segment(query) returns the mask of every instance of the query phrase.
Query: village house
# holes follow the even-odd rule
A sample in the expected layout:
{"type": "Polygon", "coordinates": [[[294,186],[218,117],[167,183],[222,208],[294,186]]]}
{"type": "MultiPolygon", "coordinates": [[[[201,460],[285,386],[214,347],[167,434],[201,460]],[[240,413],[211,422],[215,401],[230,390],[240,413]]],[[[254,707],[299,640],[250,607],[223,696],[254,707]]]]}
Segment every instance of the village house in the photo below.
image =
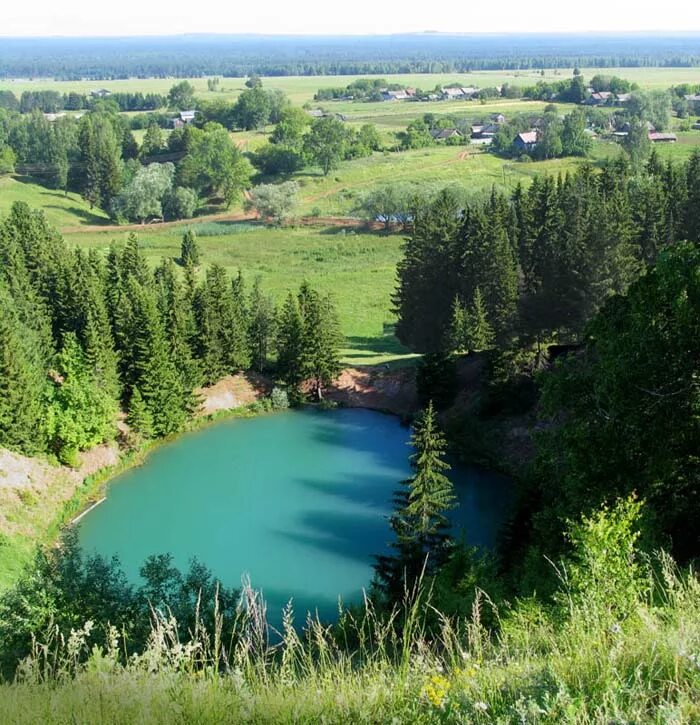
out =
{"type": "Polygon", "coordinates": [[[170,120],[174,129],[181,128],[194,122],[196,114],[196,110],[187,110],[185,111],[180,111],[178,116],[170,120]]]}
{"type": "Polygon", "coordinates": [[[382,100],[387,101],[395,101],[408,100],[410,97],[406,90],[399,90],[393,91],[385,90],[381,92],[381,96],[382,100]]]}
{"type": "Polygon", "coordinates": [[[106,89],[102,88],[100,89],[92,90],[90,93],[92,97],[97,98],[104,98],[110,96],[111,92],[106,89]]]}
{"type": "Polygon", "coordinates": [[[492,123],[486,125],[482,127],[479,133],[479,138],[493,138],[497,134],[500,129],[499,124],[492,123]]]}
{"type": "Polygon", "coordinates": [[[475,97],[478,93],[479,89],[476,87],[464,87],[460,89],[465,99],[471,99],[475,97]]]}
{"type": "Polygon", "coordinates": [[[589,98],[584,101],[584,104],[589,105],[604,105],[614,100],[614,93],[607,91],[603,91],[595,92],[595,91],[590,94],[589,98]]]}
{"type": "Polygon", "coordinates": [[[456,100],[464,98],[464,94],[462,88],[443,88],[442,91],[443,97],[447,100],[456,100]]]}
{"type": "Polygon", "coordinates": [[[673,143],[677,141],[677,136],[673,133],[666,133],[658,132],[652,131],[654,132],[649,132],[648,136],[649,140],[653,143],[673,143]]]}
{"type": "Polygon", "coordinates": [[[501,113],[491,114],[491,121],[496,124],[502,124],[506,122],[506,117],[501,113]]]}
{"type": "Polygon", "coordinates": [[[534,149],[538,142],[538,132],[535,130],[530,130],[525,132],[519,133],[514,140],[513,145],[516,150],[521,153],[529,153],[534,149]]]}
{"type": "Polygon", "coordinates": [[[457,128],[451,127],[453,128],[446,128],[442,129],[438,128],[431,129],[430,133],[434,140],[439,141],[445,140],[453,138],[461,138],[462,134],[457,128]]]}

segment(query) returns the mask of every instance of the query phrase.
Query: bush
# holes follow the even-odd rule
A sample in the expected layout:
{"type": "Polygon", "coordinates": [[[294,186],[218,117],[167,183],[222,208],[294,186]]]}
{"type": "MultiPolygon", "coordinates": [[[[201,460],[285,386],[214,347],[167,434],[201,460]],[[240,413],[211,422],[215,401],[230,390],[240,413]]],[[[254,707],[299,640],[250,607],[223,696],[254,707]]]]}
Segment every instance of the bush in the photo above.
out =
{"type": "Polygon", "coordinates": [[[270,399],[273,410],[284,410],[290,408],[289,398],[286,390],[278,387],[274,387],[270,395],[270,399]]]}
{"type": "Polygon", "coordinates": [[[177,187],[166,193],[162,203],[164,216],[168,220],[187,219],[193,217],[199,202],[196,192],[190,188],[184,187],[177,187]]]}

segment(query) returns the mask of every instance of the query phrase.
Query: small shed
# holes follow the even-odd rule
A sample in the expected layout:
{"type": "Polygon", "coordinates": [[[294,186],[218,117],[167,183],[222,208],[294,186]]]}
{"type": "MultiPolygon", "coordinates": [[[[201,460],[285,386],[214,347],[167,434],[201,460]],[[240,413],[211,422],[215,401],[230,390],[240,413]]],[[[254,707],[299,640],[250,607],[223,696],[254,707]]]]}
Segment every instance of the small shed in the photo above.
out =
{"type": "Polygon", "coordinates": [[[673,143],[677,141],[677,136],[673,133],[649,132],[648,136],[650,141],[654,143],[673,143]]]}

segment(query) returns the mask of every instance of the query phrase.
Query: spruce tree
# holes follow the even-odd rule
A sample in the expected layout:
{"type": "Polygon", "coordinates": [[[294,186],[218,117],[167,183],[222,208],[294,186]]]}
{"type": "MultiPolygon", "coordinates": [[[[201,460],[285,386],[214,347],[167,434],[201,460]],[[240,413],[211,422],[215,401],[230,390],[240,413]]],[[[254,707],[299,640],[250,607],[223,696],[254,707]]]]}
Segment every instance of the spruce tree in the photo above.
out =
{"type": "MultiPolygon", "coordinates": [[[[191,391],[201,383],[201,372],[199,363],[194,357],[191,345],[195,335],[195,324],[192,308],[188,303],[182,287],[177,277],[174,262],[170,259],[164,259],[156,270],[155,275],[159,310],[164,324],[172,358],[180,376],[185,391],[191,391]]],[[[193,395],[187,409],[193,412],[196,407],[196,402],[193,395]]]]}
{"type": "Polygon", "coordinates": [[[116,400],[119,398],[121,388],[118,373],[118,356],[114,343],[106,300],[106,293],[101,266],[97,260],[89,258],[77,249],[74,253],[75,275],[75,298],[72,302],[74,313],[74,324],[72,329],[76,332],[85,352],[86,363],[91,369],[97,384],[116,400]]]}
{"type": "Polygon", "coordinates": [[[189,230],[184,234],[181,245],[180,262],[184,267],[197,267],[200,263],[200,252],[198,243],[194,231],[189,230]]]}
{"type": "Polygon", "coordinates": [[[389,522],[396,538],[392,545],[396,552],[395,556],[379,556],[376,568],[380,588],[392,599],[398,598],[405,587],[410,588],[424,571],[430,577],[446,559],[449,553],[449,520],[445,513],[457,505],[452,484],[444,473],[451,467],[445,461],[446,441],[438,426],[434,406],[430,403],[414,424],[410,441],[415,452],[409,457],[415,474],[404,482],[394,498],[396,509],[389,522]]]}
{"type": "Polygon", "coordinates": [[[187,421],[190,404],[190,391],[185,389],[181,377],[173,360],[164,325],[158,310],[154,292],[140,286],[133,277],[129,282],[128,296],[133,306],[134,314],[135,355],[134,364],[135,379],[133,384],[139,388],[145,403],[153,418],[153,426],[155,434],[163,436],[180,431],[187,421]]]}
{"type": "Polygon", "coordinates": [[[255,280],[249,301],[249,334],[252,356],[252,364],[261,373],[267,365],[269,352],[274,338],[277,323],[275,306],[271,297],[262,291],[260,277],[255,280]]]}
{"type": "Polygon", "coordinates": [[[462,224],[462,201],[452,190],[446,189],[431,204],[416,210],[411,238],[405,244],[403,257],[397,265],[397,288],[392,298],[394,310],[397,315],[396,335],[401,342],[416,351],[429,352],[439,350],[444,344],[444,339],[449,330],[452,314],[452,305],[457,286],[459,267],[455,259],[455,239],[462,224]]]}
{"type": "Polygon", "coordinates": [[[205,381],[209,383],[215,382],[224,375],[234,373],[248,367],[250,363],[250,351],[245,307],[241,302],[240,283],[234,286],[224,268],[219,265],[212,265],[207,271],[204,285],[197,290],[194,305],[197,328],[197,352],[202,364],[205,381]]]}
{"type": "Polygon", "coordinates": [[[277,371],[279,376],[289,387],[293,395],[298,394],[298,389],[304,378],[304,365],[303,361],[304,343],[304,326],[297,299],[290,292],[282,306],[276,338],[277,360],[277,371]]]}
{"type": "Polygon", "coordinates": [[[495,337],[493,329],[489,322],[488,315],[480,288],[476,287],[471,305],[465,316],[463,332],[464,347],[470,351],[479,351],[488,349],[493,345],[495,337]]]}
{"type": "Polygon", "coordinates": [[[149,438],[153,436],[154,428],[153,417],[142,396],[138,387],[134,387],[132,391],[131,398],[129,404],[127,418],[127,423],[132,431],[141,438],[149,438]]]}
{"type": "Polygon", "coordinates": [[[459,296],[455,295],[453,302],[449,340],[451,349],[458,353],[467,352],[469,349],[466,338],[467,332],[467,312],[459,296]]]}
{"type": "Polygon", "coordinates": [[[312,381],[314,395],[318,401],[323,400],[323,389],[331,384],[340,372],[339,349],[342,338],[336,312],[329,296],[322,297],[305,283],[301,287],[298,297],[303,329],[303,377],[312,381]]]}
{"type": "Polygon", "coordinates": [[[33,454],[45,451],[46,441],[45,411],[49,393],[40,341],[35,333],[23,324],[17,313],[14,301],[4,283],[0,278],[0,445],[27,454],[33,454]]]}

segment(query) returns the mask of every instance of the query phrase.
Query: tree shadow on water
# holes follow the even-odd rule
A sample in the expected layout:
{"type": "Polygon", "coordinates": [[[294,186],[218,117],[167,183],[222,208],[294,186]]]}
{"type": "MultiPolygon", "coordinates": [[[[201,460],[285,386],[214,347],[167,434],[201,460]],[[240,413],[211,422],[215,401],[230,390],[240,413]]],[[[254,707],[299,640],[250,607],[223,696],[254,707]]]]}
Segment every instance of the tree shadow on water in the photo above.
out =
{"type": "Polygon", "coordinates": [[[385,551],[391,537],[387,519],[380,511],[368,511],[364,516],[353,513],[331,512],[324,509],[305,512],[298,521],[306,533],[276,530],[276,534],[303,546],[312,548],[325,554],[331,553],[349,560],[371,565],[374,556],[385,551]]]}
{"type": "Polygon", "coordinates": [[[400,468],[404,466],[411,452],[408,446],[409,432],[396,417],[375,411],[356,409],[341,409],[334,412],[334,426],[325,425],[323,419],[324,412],[319,412],[319,423],[312,432],[315,441],[325,446],[332,446],[371,454],[377,464],[400,468]]]}

